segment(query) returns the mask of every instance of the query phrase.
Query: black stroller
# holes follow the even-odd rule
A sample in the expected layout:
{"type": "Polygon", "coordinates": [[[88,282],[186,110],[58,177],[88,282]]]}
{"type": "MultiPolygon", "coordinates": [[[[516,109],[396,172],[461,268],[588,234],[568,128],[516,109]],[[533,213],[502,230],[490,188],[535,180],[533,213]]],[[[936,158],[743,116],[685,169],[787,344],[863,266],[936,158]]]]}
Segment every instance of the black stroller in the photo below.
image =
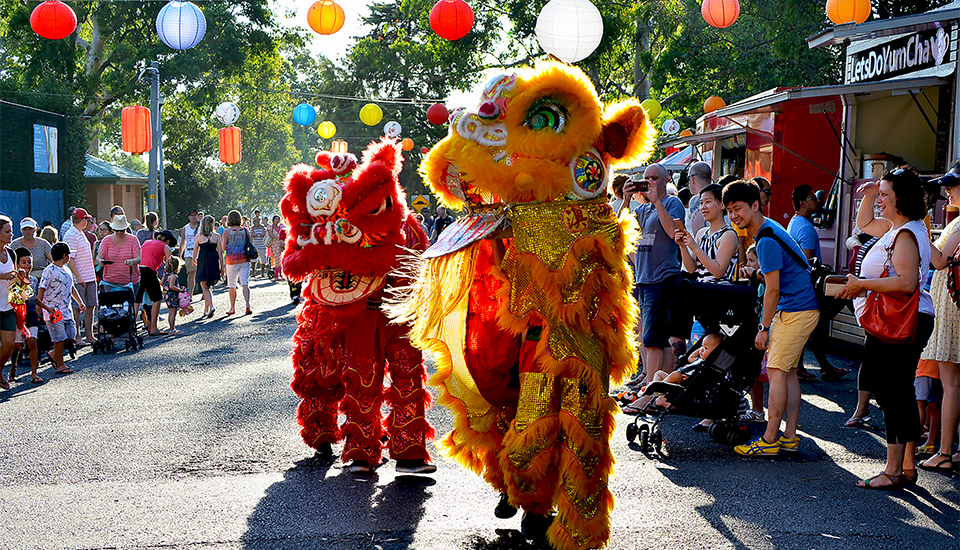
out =
{"type": "MultiPolygon", "coordinates": [[[[118,345],[114,342],[114,338],[124,338],[124,351],[143,349],[143,338],[138,336],[136,326],[135,297],[133,281],[133,266],[130,266],[130,283],[123,285],[118,285],[104,281],[100,282],[98,289],[98,324],[97,341],[93,343],[93,354],[104,353],[118,349],[118,345]]],[[[104,264],[113,263],[104,260],[104,264]]]]}
{"type": "MultiPolygon", "coordinates": [[[[639,436],[641,451],[662,453],[663,438],[659,425],[668,412],[698,418],[709,418],[715,420],[708,430],[708,435],[717,442],[733,445],[745,442],[749,434],[739,424],[740,403],[760,373],[763,352],[755,348],[754,341],[759,323],[756,288],[742,285],[725,285],[682,281],[680,294],[687,297],[690,309],[704,329],[704,334],[722,334],[724,338],[708,357],[690,368],[689,377],[681,384],[654,382],[648,385],[640,397],[653,396],[626,429],[626,439],[633,443],[639,436]],[[669,405],[657,415],[651,413],[658,396],[664,396],[669,405]]],[[[689,363],[689,356],[703,344],[702,336],[680,360],[681,366],[689,363]]]]}

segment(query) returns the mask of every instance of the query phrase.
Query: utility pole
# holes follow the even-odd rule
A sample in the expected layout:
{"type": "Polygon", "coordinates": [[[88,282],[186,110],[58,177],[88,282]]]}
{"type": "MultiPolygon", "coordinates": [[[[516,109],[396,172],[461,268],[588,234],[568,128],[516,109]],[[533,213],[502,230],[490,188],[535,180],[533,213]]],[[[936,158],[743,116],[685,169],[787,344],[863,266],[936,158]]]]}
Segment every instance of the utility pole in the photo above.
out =
{"type": "Polygon", "coordinates": [[[158,137],[157,142],[158,166],[157,169],[159,188],[160,212],[160,227],[167,228],[166,202],[165,191],[164,162],[162,135],[162,120],[160,115],[164,101],[162,95],[158,101],[157,119],[157,133],[158,137]]]}
{"type": "Polygon", "coordinates": [[[149,66],[140,73],[139,79],[143,80],[145,76],[149,78],[150,86],[151,146],[149,158],[147,211],[157,212],[158,180],[160,183],[160,211],[162,228],[166,226],[166,214],[163,179],[162,130],[160,118],[160,107],[162,103],[159,92],[159,69],[157,61],[152,61],[149,66]]]}

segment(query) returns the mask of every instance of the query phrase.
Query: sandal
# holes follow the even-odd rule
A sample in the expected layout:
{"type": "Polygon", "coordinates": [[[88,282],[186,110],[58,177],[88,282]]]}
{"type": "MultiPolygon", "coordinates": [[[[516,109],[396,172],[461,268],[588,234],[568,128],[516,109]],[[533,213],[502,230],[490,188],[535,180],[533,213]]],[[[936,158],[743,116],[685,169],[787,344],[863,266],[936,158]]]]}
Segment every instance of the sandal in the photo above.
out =
{"type": "Polygon", "coordinates": [[[804,370],[805,371],[798,372],[798,378],[800,382],[817,382],[820,380],[816,376],[809,372],[804,370]]]}
{"type": "Polygon", "coordinates": [[[34,384],[41,384],[45,382],[42,378],[35,376],[36,377],[32,377],[31,382],[34,384]]]}
{"type": "Polygon", "coordinates": [[[235,311],[232,310],[230,311],[225,312],[225,315],[228,316],[235,314],[235,311]]]}
{"type": "Polygon", "coordinates": [[[853,428],[862,428],[866,427],[870,419],[870,416],[860,417],[853,416],[844,423],[844,427],[853,428]]]}
{"type": "Polygon", "coordinates": [[[917,468],[911,469],[903,469],[904,485],[909,486],[915,486],[917,483],[918,475],[917,468]]]}
{"type": "MultiPolygon", "coordinates": [[[[628,415],[636,415],[640,413],[645,407],[639,406],[638,400],[632,403],[622,408],[621,412],[628,415]]],[[[648,413],[651,410],[648,408],[648,413]]]]}
{"type": "Polygon", "coordinates": [[[8,381],[4,380],[0,380],[0,389],[9,390],[10,388],[8,381]]]}
{"type": "Polygon", "coordinates": [[[830,382],[839,380],[850,373],[850,369],[846,368],[838,367],[834,367],[829,369],[821,369],[821,380],[830,382]]]}
{"type": "Polygon", "coordinates": [[[938,453],[926,461],[918,464],[919,468],[924,470],[937,472],[947,474],[952,474],[953,470],[953,466],[952,455],[946,453],[938,452],[938,453]],[[936,463],[931,464],[930,461],[937,459],[936,463]],[[943,467],[945,463],[948,467],[943,467]]]}
{"type": "Polygon", "coordinates": [[[251,308],[247,308],[245,312],[245,315],[250,315],[252,314],[252,310],[251,308]]]}
{"type": "Polygon", "coordinates": [[[757,411],[753,409],[748,409],[747,411],[740,415],[739,419],[741,422],[752,423],[765,423],[766,421],[762,412],[757,411]]]}
{"type": "Polygon", "coordinates": [[[857,481],[857,486],[865,489],[882,490],[902,490],[905,484],[905,475],[891,475],[881,472],[881,473],[873,477],[857,481]],[[889,480],[891,484],[879,486],[871,485],[874,481],[881,477],[889,480]]]}
{"type": "Polygon", "coordinates": [[[55,372],[57,374],[71,374],[75,372],[73,369],[64,367],[63,369],[56,369],[55,372]]]}

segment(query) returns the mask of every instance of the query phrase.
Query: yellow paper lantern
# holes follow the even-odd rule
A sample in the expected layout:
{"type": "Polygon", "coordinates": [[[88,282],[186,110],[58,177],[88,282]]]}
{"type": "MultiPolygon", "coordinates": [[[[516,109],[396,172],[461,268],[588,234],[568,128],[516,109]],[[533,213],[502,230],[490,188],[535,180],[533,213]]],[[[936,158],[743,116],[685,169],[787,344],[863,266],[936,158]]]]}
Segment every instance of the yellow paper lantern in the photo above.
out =
{"type": "Polygon", "coordinates": [[[726,106],[724,100],[718,96],[711,96],[705,101],[704,106],[704,113],[710,113],[726,106]]]}
{"type": "Polygon", "coordinates": [[[645,112],[649,120],[654,120],[660,115],[662,111],[662,107],[658,101],[654,99],[650,98],[641,102],[641,107],[645,112]]]}
{"type": "Polygon", "coordinates": [[[366,126],[375,126],[383,119],[383,111],[378,105],[371,103],[363,106],[360,111],[360,119],[366,126]]]}
{"type": "Polygon", "coordinates": [[[337,129],[333,123],[329,121],[323,121],[318,127],[318,133],[321,138],[325,139],[329,139],[335,136],[337,129]]]}
{"type": "Polygon", "coordinates": [[[870,0],[827,0],[826,5],[826,13],[830,20],[835,24],[855,23],[860,24],[865,22],[870,16],[872,12],[872,8],[870,0]]]}
{"type": "Polygon", "coordinates": [[[335,33],[343,27],[345,20],[345,15],[343,10],[337,3],[332,0],[321,0],[314,3],[308,10],[307,19],[309,26],[316,32],[322,35],[330,35],[335,33]]]}

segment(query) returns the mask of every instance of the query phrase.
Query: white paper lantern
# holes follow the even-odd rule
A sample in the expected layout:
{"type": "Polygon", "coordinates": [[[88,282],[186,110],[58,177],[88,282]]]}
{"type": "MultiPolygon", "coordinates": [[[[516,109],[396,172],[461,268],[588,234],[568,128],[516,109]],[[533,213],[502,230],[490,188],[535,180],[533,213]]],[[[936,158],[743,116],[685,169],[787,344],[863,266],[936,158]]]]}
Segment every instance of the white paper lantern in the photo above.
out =
{"type": "Polygon", "coordinates": [[[219,122],[227,126],[234,124],[239,119],[239,109],[236,104],[229,102],[223,102],[215,110],[215,116],[219,122]]]}
{"type": "Polygon", "coordinates": [[[543,50],[568,63],[574,63],[591,55],[599,45],[603,35],[603,23],[601,13],[590,0],[551,0],[539,14],[536,26],[536,35],[543,50]]]}
{"type": "Polygon", "coordinates": [[[196,46],[204,36],[206,28],[206,23],[202,11],[197,6],[190,2],[184,2],[173,0],[162,8],[157,17],[156,24],[159,37],[167,46],[177,50],[185,50],[196,46]]]}
{"type": "Polygon", "coordinates": [[[401,135],[402,129],[401,125],[395,121],[390,121],[384,125],[384,135],[389,138],[393,139],[398,137],[401,135]]]}

